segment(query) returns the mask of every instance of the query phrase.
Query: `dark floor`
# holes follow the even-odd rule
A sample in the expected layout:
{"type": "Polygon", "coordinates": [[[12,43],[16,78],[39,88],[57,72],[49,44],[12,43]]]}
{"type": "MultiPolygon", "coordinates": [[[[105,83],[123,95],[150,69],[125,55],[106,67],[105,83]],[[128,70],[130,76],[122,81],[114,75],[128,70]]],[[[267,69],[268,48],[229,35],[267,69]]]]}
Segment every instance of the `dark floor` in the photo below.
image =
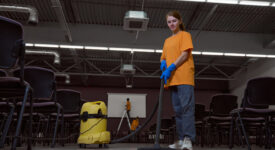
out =
{"type": "MultiPolygon", "coordinates": [[[[147,148],[153,147],[153,144],[137,143],[120,143],[116,144],[112,144],[108,145],[110,147],[108,148],[98,148],[98,145],[94,144],[95,145],[88,145],[85,149],[89,149],[108,150],[137,150],[138,148],[149,147],[147,148]]],[[[54,148],[52,148],[44,146],[37,146],[33,147],[33,150],[50,150],[48,149],[55,150],[83,150],[83,149],[79,148],[77,144],[67,144],[63,147],[62,147],[58,145],[54,148]]],[[[223,145],[224,146],[209,147],[205,147],[201,148],[200,146],[194,146],[193,150],[230,150],[227,146],[223,145]]],[[[265,149],[254,145],[252,146],[252,150],[263,150],[265,149]]],[[[244,147],[245,148],[240,147],[235,147],[231,150],[245,150],[248,148],[244,147]]],[[[17,150],[26,150],[26,147],[18,147],[17,150]]],[[[164,148],[166,147],[169,146],[165,144],[160,146],[164,148]]],[[[2,150],[9,150],[10,148],[11,147],[6,147],[2,150]]]]}

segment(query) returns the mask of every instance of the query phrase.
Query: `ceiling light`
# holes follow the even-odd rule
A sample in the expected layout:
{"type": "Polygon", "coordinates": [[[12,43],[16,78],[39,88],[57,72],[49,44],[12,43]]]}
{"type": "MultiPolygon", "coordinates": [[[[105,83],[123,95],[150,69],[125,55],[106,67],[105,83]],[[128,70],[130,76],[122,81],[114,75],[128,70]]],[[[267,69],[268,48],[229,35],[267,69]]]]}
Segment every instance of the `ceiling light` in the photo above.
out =
{"type": "Polygon", "coordinates": [[[202,52],[202,55],[208,55],[221,56],[223,55],[223,53],[215,52],[202,52]]]}
{"type": "Polygon", "coordinates": [[[85,49],[90,50],[108,50],[108,47],[101,47],[89,46],[85,46],[85,49]]]}
{"type": "Polygon", "coordinates": [[[238,4],[238,0],[207,0],[207,2],[211,3],[215,3],[228,4],[238,4]]]}
{"type": "Polygon", "coordinates": [[[179,1],[184,1],[197,2],[206,2],[206,0],[176,0],[179,1]]]}
{"type": "Polygon", "coordinates": [[[60,45],[60,48],[64,48],[73,49],[83,49],[83,46],[71,45],[60,45]]]}
{"type": "Polygon", "coordinates": [[[260,6],[270,6],[270,2],[262,1],[240,1],[239,5],[240,4],[241,5],[245,5],[260,6]]]}
{"type": "Polygon", "coordinates": [[[156,49],[155,52],[158,53],[162,53],[164,51],[160,49],[156,49]]]}
{"type": "Polygon", "coordinates": [[[192,51],[192,54],[197,55],[201,55],[201,52],[197,51],[192,51]]]}
{"type": "Polygon", "coordinates": [[[273,7],[275,7],[275,2],[274,2],[270,5],[273,7]]]}
{"type": "Polygon", "coordinates": [[[154,49],[133,49],[134,52],[154,52],[154,49]]]}
{"type": "Polygon", "coordinates": [[[234,56],[241,57],[245,57],[245,54],[241,53],[224,53],[224,56],[234,56]]]}
{"type": "Polygon", "coordinates": [[[58,48],[59,46],[60,45],[52,44],[34,44],[35,47],[39,47],[52,48],[58,48]]]}
{"type": "Polygon", "coordinates": [[[267,57],[267,55],[257,54],[246,54],[246,57],[267,57]]]}
{"type": "Polygon", "coordinates": [[[34,46],[34,44],[32,43],[25,43],[25,46],[30,47],[34,46]]]}
{"type": "Polygon", "coordinates": [[[275,58],[275,55],[267,55],[267,58],[275,58]]]}
{"type": "Polygon", "coordinates": [[[132,52],[132,49],[130,48],[121,48],[113,47],[109,47],[109,50],[112,51],[128,51],[132,52]]]}

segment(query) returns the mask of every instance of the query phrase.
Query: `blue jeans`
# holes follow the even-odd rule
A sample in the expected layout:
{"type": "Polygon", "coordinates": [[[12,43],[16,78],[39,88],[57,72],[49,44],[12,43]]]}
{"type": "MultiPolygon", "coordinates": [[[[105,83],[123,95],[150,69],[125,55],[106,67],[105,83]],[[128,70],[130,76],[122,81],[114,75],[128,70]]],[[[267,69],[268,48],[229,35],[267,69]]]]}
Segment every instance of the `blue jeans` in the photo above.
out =
{"type": "Polygon", "coordinates": [[[194,143],[196,134],[195,124],[195,120],[194,116],[195,108],[194,91],[194,87],[190,85],[177,85],[179,86],[174,86],[171,88],[172,98],[172,102],[174,110],[176,114],[175,118],[176,122],[176,128],[179,140],[183,140],[185,136],[186,137],[189,137],[194,143]]]}

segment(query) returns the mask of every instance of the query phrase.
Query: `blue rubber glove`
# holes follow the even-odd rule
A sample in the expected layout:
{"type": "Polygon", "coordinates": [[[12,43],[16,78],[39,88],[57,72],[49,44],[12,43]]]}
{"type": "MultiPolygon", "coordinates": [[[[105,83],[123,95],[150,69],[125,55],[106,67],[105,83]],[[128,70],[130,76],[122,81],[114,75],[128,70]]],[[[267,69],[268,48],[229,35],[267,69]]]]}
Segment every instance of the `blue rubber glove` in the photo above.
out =
{"type": "Polygon", "coordinates": [[[164,79],[165,84],[167,84],[167,80],[170,78],[172,71],[174,71],[176,68],[176,66],[173,62],[162,74],[160,78],[163,79],[164,79]]]}
{"type": "Polygon", "coordinates": [[[160,70],[163,71],[167,69],[166,60],[163,60],[161,61],[160,70]]]}

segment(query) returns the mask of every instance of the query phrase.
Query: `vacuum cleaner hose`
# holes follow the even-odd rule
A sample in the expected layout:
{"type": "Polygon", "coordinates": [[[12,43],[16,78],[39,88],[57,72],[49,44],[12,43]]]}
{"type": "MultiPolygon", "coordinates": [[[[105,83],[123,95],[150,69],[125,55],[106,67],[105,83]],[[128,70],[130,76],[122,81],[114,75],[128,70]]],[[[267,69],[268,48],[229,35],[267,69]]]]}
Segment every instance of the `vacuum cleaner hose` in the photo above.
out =
{"type": "MultiPolygon", "coordinates": [[[[158,100],[155,105],[152,112],[151,113],[145,122],[138,128],[133,132],[125,136],[118,139],[113,139],[115,140],[110,141],[110,144],[113,144],[121,142],[131,137],[137,133],[141,130],[150,122],[154,115],[157,110],[159,104],[159,100],[158,100]]],[[[160,90],[161,93],[159,94],[162,95],[163,89],[164,88],[163,84],[162,84],[161,85],[160,90]]],[[[165,81],[163,81],[160,82],[163,83],[165,81]]]]}

